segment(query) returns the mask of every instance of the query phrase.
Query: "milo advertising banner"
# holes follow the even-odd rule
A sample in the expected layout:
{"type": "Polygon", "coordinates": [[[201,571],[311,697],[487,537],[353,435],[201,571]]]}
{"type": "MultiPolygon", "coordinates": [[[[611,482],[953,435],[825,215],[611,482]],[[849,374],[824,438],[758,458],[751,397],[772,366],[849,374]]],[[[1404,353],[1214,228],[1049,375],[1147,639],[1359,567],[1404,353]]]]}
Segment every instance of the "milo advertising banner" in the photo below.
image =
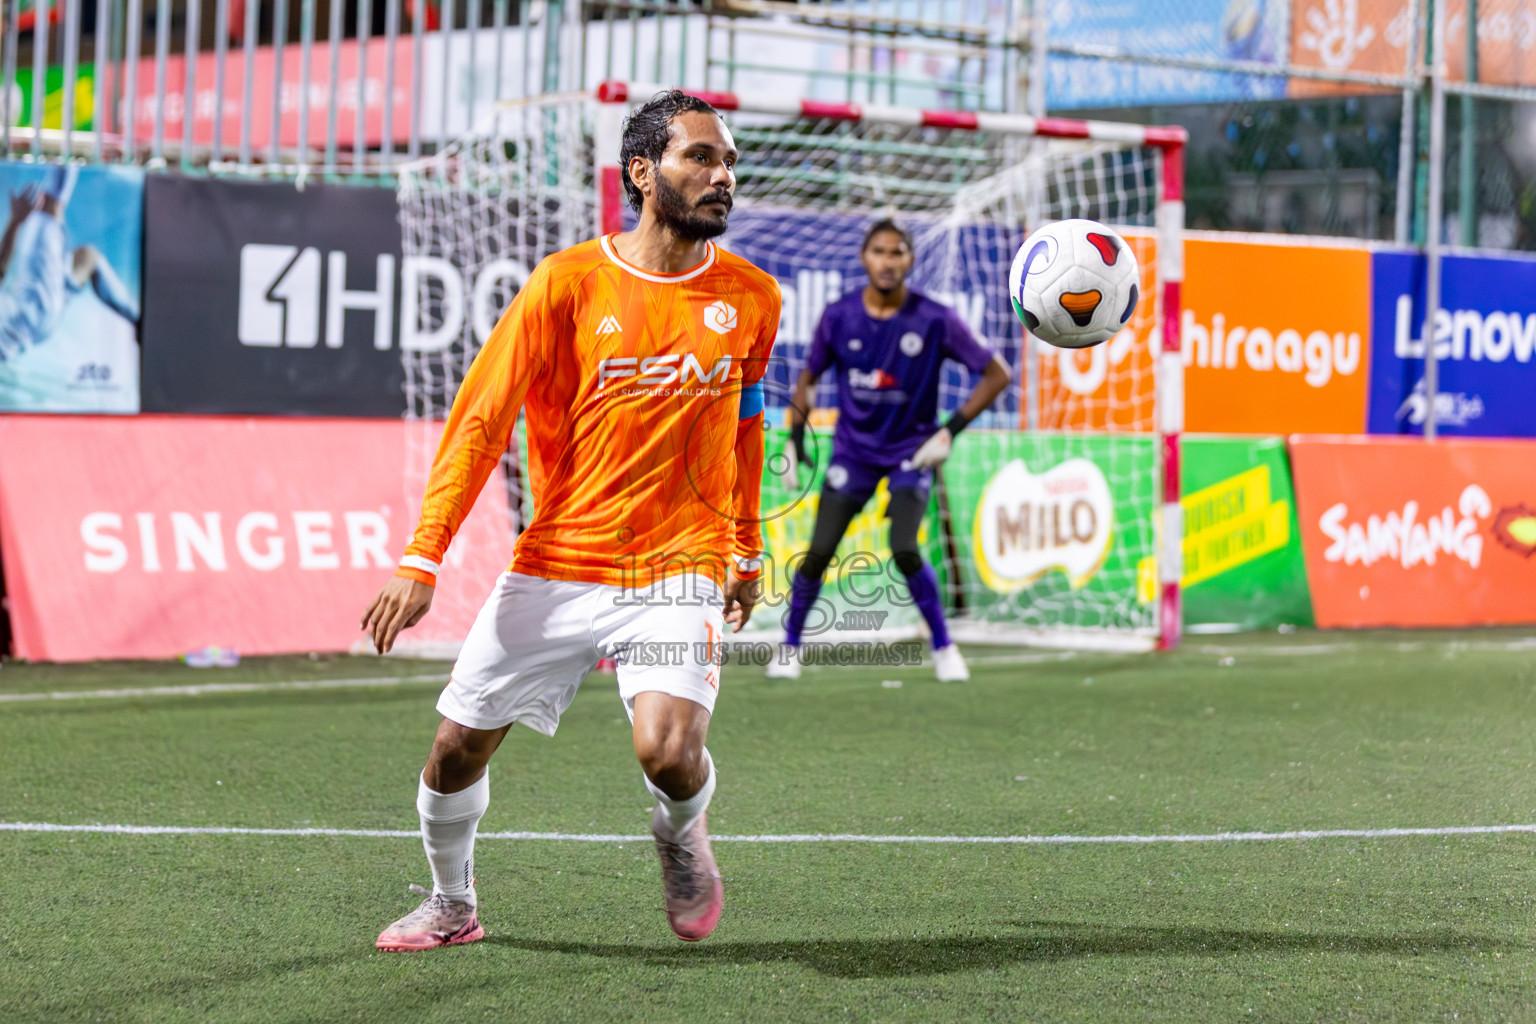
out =
{"type": "MultiPolygon", "coordinates": [[[[989,627],[1150,632],[1155,624],[1157,509],[1152,437],[973,430],[961,435],[944,469],[944,487],[934,495],[920,539],[926,557],[936,567],[961,639],[984,640],[989,627]]],[[[1185,539],[1183,577],[1185,624],[1197,631],[1258,629],[1313,622],[1291,476],[1283,439],[1276,437],[1186,437],[1183,443],[1185,539]]],[[[901,576],[890,561],[884,485],[849,529],[825,578],[820,604],[808,624],[806,641],[861,636],[892,641],[917,635],[922,624],[901,576]]],[[[765,598],[748,627],[769,636],[781,630],[791,576],[812,535],[825,461],[824,450],[816,471],[792,494],[770,473],[764,480],[765,598]]],[[[767,442],[768,465],[784,446],[784,432],[770,431],[767,442]]]]}
{"type": "Polygon", "coordinates": [[[958,573],[960,586],[950,588],[969,622],[1059,630],[1151,630],[1155,624],[1152,606],[1138,600],[1137,567],[1153,554],[1155,539],[1153,517],[1156,469],[1151,436],[1030,432],[969,432],[962,435],[944,469],[952,551],[949,567],[958,573]]]}

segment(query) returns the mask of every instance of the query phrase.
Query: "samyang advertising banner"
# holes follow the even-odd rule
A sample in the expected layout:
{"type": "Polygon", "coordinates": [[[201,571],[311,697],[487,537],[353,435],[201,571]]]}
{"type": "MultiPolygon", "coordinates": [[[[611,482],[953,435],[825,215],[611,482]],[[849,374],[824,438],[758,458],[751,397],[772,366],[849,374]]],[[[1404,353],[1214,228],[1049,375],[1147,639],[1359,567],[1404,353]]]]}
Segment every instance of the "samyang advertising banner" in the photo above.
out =
{"type": "Polygon", "coordinates": [[[1425,366],[1425,333],[1432,334],[1437,362],[1436,426],[1442,435],[1501,437],[1536,437],[1536,261],[1529,258],[1458,255],[1442,257],[1441,307],[1425,332],[1425,259],[1407,251],[1374,253],[1372,293],[1373,345],[1368,429],[1378,434],[1422,434],[1428,411],[1425,366]]]}
{"type": "Polygon", "coordinates": [[[1296,437],[1290,443],[1303,541],[1317,624],[1321,627],[1432,626],[1450,627],[1536,623],[1536,441],[1447,439],[1431,444],[1411,439],[1296,437]]]}
{"type": "Polygon", "coordinates": [[[0,246],[0,396],[0,412],[60,412],[133,413],[139,410],[142,216],[145,174],[137,168],[0,163],[0,194],[9,195],[8,215],[0,246]]]}
{"type": "MultiPolygon", "coordinates": [[[[248,654],[348,650],[363,637],[357,624],[367,603],[393,573],[419,515],[421,481],[411,487],[407,468],[422,459],[436,439],[417,436],[440,425],[394,421],[140,416],[132,418],[0,416],[0,547],[17,657],[30,660],[66,661],[111,658],[169,658],[213,644],[248,654]]],[[[431,613],[401,637],[402,646],[461,642],[490,587],[511,558],[513,534],[505,487],[498,473],[484,489],[446,557],[431,613]]]]}
{"type": "MultiPolygon", "coordinates": [[[[258,183],[156,175],[147,181],[143,407],[146,412],[391,417],[404,411],[403,369],[400,351],[402,319],[418,324],[413,302],[430,268],[403,259],[395,193],[383,188],[258,183]]],[[[407,330],[406,345],[419,340],[407,330]]]]}

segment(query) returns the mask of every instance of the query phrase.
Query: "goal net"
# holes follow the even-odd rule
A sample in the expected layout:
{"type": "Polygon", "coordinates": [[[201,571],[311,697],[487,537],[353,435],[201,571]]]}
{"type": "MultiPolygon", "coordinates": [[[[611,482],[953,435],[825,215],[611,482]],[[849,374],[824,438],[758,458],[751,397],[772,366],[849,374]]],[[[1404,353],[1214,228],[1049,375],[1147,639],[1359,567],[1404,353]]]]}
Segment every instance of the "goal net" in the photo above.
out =
{"type": "MultiPolygon", "coordinates": [[[[952,308],[1014,371],[1009,389],[961,438],[939,478],[922,539],[944,583],[952,630],[961,639],[1135,647],[1177,639],[1177,567],[1158,569],[1159,536],[1177,554],[1176,476],[1164,455],[1178,423],[1167,407],[1171,361],[1162,358],[1166,267],[1176,264],[1178,210],[1167,202],[1165,155],[1152,129],[883,108],[833,107],[705,93],[724,111],[741,151],[736,205],[723,244],[773,275],[782,286],[783,310],[768,386],[769,425],[778,428],[816,323],[829,302],[864,284],[858,251],[869,223],[892,216],[913,235],[917,259],[909,284],[952,308]],[[1029,339],[1013,316],[1007,293],[1008,265],[1030,229],[1068,216],[1093,218],[1121,230],[1142,268],[1141,307],[1122,334],[1086,352],[1059,351],[1029,339]]],[[[598,93],[607,103],[560,96],[501,110],[476,133],[401,176],[405,256],[445,260],[461,272],[471,311],[456,328],[439,279],[423,275],[409,311],[441,345],[405,353],[410,415],[426,424],[441,418],[495,315],[538,259],[584,238],[633,223],[618,190],[618,126],[629,103],[644,101],[656,88],[608,83],[598,93]]],[[[847,533],[806,639],[897,639],[918,634],[922,622],[887,558],[883,489],[847,533]]],[[[808,447],[815,453],[815,477],[790,494],[771,472],[763,481],[768,596],[752,623],[767,638],[779,630],[793,560],[808,542],[830,453],[836,395],[829,374],[819,387],[808,447]]],[[[963,403],[975,381],[965,368],[947,363],[941,387],[941,417],[963,403]]],[[[514,510],[531,513],[513,452],[506,479],[514,510]]],[[[777,428],[768,437],[770,465],[785,441],[777,428]]],[[[406,473],[424,476],[429,450],[406,473]]]]}

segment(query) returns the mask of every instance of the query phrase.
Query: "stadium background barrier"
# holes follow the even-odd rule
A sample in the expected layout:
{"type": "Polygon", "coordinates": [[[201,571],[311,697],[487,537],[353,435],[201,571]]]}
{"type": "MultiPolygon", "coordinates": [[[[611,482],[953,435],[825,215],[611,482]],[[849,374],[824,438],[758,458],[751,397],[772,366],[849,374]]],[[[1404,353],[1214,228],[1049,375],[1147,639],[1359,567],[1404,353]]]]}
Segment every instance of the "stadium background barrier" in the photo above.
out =
{"type": "MultiPolygon", "coordinates": [[[[0,417],[0,536],[18,657],[34,660],[167,657],[211,644],[252,653],[361,649],[354,617],[391,566],[419,496],[401,494],[398,469],[385,454],[405,447],[407,427],[397,421],[163,416],[66,418],[10,415],[0,417]]],[[[1199,633],[1310,625],[1339,627],[1509,624],[1536,621],[1531,575],[1536,562],[1536,441],[1445,438],[1430,448],[1403,437],[1186,437],[1185,537],[1181,563],[1187,629],[1199,633]]],[[[1112,533],[1102,563],[1079,511],[1035,513],[1038,535],[1019,507],[1000,518],[983,484],[977,505],[951,508],[957,541],[991,571],[984,583],[999,598],[1033,587],[1089,586],[1117,555],[1112,533]],[[978,529],[987,516],[1004,522],[1005,530],[978,529]]],[[[920,631],[900,583],[883,570],[882,494],[851,527],[826,590],[826,613],[840,638],[896,640],[920,631]]],[[[449,656],[469,624],[454,608],[473,609],[507,559],[510,509],[496,500],[506,489],[490,485],[447,558],[443,600],[403,644],[414,653],[449,656]]],[[[1055,470],[1051,435],[987,431],[963,434],[948,472],[998,480],[1017,458],[1038,481],[1055,470]]],[[[814,514],[814,500],[785,510],[776,480],[764,485],[768,566],[778,575],[801,549],[814,514]]],[[[744,639],[773,639],[787,588],[770,574],[769,594],[744,639]]],[[[1125,494],[1116,500],[1116,530],[1158,512],[1125,494]]],[[[931,559],[946,567],[934,508],[921,537],[931,559]]],[[[1142,601],[1156,600],[1155,570],[1142,564],[1142,601]]],[[[774,430],[769,449],[783,444],[783,430],[774,430]]]]}
{"type": "Polygon", "coordinates": [[[1526,441],[1456,438],[1430,445],[1399,438],[1340,438],[1300,436],[1290,440],[1300,518],[1317,625],[1327,627],[1500,625],[1536,622],[1536,455],[1536,445],[1526,441]]]}
{"type": "MultiPolygon", "coordinates": [[[[1090,117],[1191,124],[1187,203],[1195,227],[1282,227],[1370,239],[1370,336],[1361,340],[1366,370],[1353,367],[1345,328],[1331,325],[1357,315],[1358,293],[1319,313],[1316,329],[1266,327],[1269,355],[1250,332],[1239,347],[1245,366],[1198,365],[1202,329],[1265,316],[1263,304],[1287,292],[1258,280],[1251,295],[1230,286],[1212,297],[1212,323],[1201,319],[1204,300],[1179,324],[1188,371],[1189,424],[1213,428],[1239,419],[1237,407],[1200,407],[1199,395],[1237,394],[1233,372],[1259,397],[1246,410],[1285,403],[1298,423],[1244,423],[1243,430],[1531,435],[1536,419],[1527,396],[1535,318],[1528,264],[1492,251],[1536,246],[1536,4],[1530,0],[1285,0],[1244,6],[1216,1],[1046,5],[1042,0],[912,0],[885,8],[833,1],[489,0],[401,5],[400,1],[0,0],[0,142],[31,160],[76,160],[294,180],[387,184],[398,164],[431,152],[470,128],[499,101],[594,86],[606,79],[671,80],[722,92],[761,92],[841,105],[922,106],[958,114],[1093,111],[1090,117]],[[1298,390],[1312,403],[1275,391],[1300,386],[1280,368],[1280,334],[1294,329],[1302,338],[1298,377],[1322,377],[1315,333],[1344,334],[1335,346],[1327,398],[1298,390]],[[1355,428],[1358,374],[1367,373],[1366,423],[1355,428]]],[[[107,393],[126,391],[121,373],[72,391],[81,411],[105,410],[107,393]]],[[[100,360],[77,358],[89,332],[60,329],[55,350],[99,374],[100,360]]],[[[1297,260],[1287,310],[1311,298],[1312,256],[1297,260]]],[[[1331,272],[1356,280],[1358,255],[1340,255],[1331,272]]],[[[1229,250],[1260,265],[1284,256],[1229,250]]],[[[289,382],[311,369],[296,349],[289,382]]],[[[349,337],[367,313],[342,314],[349,337]]]]}
{"type": "MultiPolygon", "coordinates": [[[[17,658],[52,661],[174,657],[210,644],[251,654],[346,650],[360,645],[359,614],[395,566],[417,516],[421,496],[402,493],[400,469],[410,426],[398,420],[257,419],[142,415],[133,418],[0,416],[0,541],[17,658]]],[[[419,652],[443,654],[456,649],[473,618],[454,615],[454,608],[476,608],[508,560],[509,512],[493,479],[446,556],[437,608],[408,638],[419,652]]]]}
{"type": "MultiPolygon", "coordinates": [[[[672,81],[711,91],[760,92],[804,100],[1003,113],[1089,112],[1098,119],[1188,124],[1198,140],[1190,152],[1190,225],[1367,237],[1426,250],[1429,293],[1436,293],[1442,247],[1529,248],[1536,246],[1536,136],[1530,131],[1536,88],[1536,0],[1295,0],[1053,4],[1043,0],[911,0],[863,5],[849,0],[422,0],[364,0],[351,8],[325,0],[100,0],[6,0],[1,4],[0,133],[7,150],[243,174],[372,178],[435,149],[475,125],[497,102],[593,87],[607,79],[672,81]]],[[[1425,386],[1437,388],[1437,357],[1429,354],[1425,386]]],[[[1437,401],[1429,400],[1425,430],[1438,429],[1437,401]]]]}

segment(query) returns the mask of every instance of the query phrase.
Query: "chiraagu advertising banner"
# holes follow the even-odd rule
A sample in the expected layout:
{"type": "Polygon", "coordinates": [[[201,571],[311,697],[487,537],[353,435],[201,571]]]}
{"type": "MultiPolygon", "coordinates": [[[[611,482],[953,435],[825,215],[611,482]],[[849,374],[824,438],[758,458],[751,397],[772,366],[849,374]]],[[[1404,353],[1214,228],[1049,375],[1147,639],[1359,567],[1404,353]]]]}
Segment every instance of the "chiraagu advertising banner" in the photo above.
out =
{"type": "Polygon", "coordinates": [[[1371,252],[1362,247],[1260,243],[1252,239],[1220,241],[1205,237],[1186,241],[1186,279],[1183,289],[1182,337],[1188,432],[1275,434],[1298,433],[1361,433],[1365,429],[1371,341],[1371,252]]]}
{"type": "Polygon", "coordinates": [[[1498,625],[1536,622],[1536,441],[1448,439],[1431,444],[1409,439],[1297,437],[1290,442],[1302,534],[1317,625],[1327,627],[1498,625]]]}
{"type": "MultiPolygon", "coordinates": [[[[64,661],[109,658],[167,658],[210,645],[255,654],[348,649],[361,638],[358,622],[369,600],[392,575],[419,513],[421,484],[407,485],[408,454],[426,446],[414,432],[440,425],[389,421],[140,416],[131,418],[0,416],[0,540],[17,657],[32,660],[64,661]]],[[[495,578],[511,558],[512,539],[505,485],[494,478],[485,488],[445,559],[432,613],[401,637],[403,644],[460,642],[495,578]]]]}

